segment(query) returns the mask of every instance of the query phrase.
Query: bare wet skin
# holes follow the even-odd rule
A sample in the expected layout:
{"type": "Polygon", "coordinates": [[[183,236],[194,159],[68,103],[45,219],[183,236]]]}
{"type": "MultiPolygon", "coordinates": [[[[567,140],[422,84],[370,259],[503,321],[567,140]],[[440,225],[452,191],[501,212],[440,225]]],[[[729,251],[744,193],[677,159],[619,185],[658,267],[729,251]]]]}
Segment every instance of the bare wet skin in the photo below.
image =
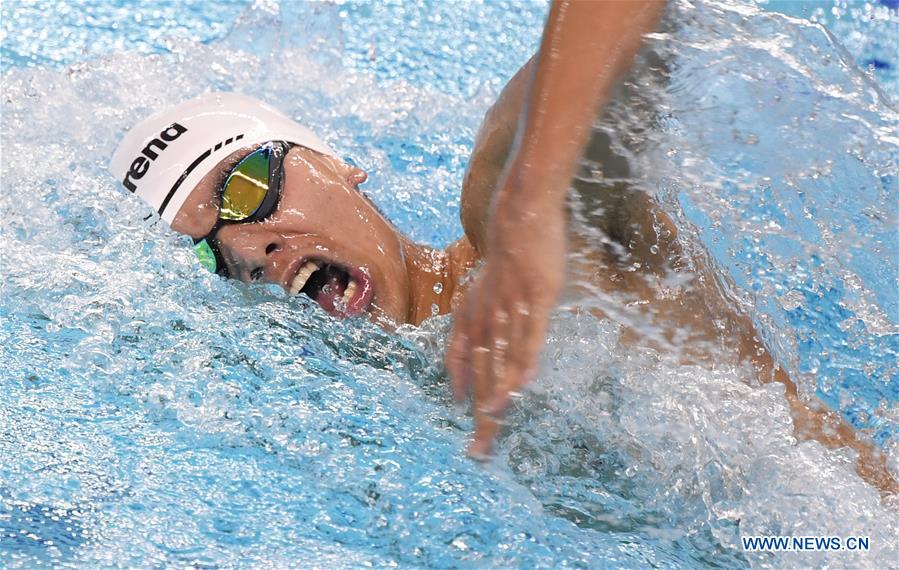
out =
{"type": "MultiPolygon", "coordinates": [[[[300,147],[292,147],[284,160],[282,197],[274,213],[261,222],[224,225],[215,238],[226,262],[229,275],[242,281],[275,283],[291,295],[302,294],[312,298],[333,316],[352,317],[364,315],[385,326],[408,322],[417,324],[433,314],[433,306],[440,314],[449,312],[458,293],[456,283],[475,263],[475,253],[465,237],[443,251],[416,244],[398,232],[358,188],[368,178],[366,173],[335,158],[300,147]],[[440,293],[435,292],[436,283],[441,283],[440,293]]],[[[205,237],[216,223],[219,207],[218,191],[231,169],[255,147],[248,147],[233,153],[203,178],[181,207],[172,225],[173,229],[197,239],[205,237]]]]}
{"type": "MultiPolygon", "coordinates": [[[[483,243],[468,239],[479,234],[471,231],[443,251],[419,245],[400,234],[357,187],[368,178],[365,172],[337,159],[295,146],[284,160],[284,189],[277,210],[262,222],[226,225],[216,236],[230,274],[241,281],[275,283],[289,294],[309,296],[330,314],[340,317],[364,316],[387,328],[403,323],[418,324],[432,315],[453,312],[465,290],[465,278],[483,256],[483,243]]],[[[590,213],[585,224],[570,223],[567,237],[570,256],[566,297],[588,299],[581,309],[623,324],[622,342],[676,353],[683,362],[715,366],[728,353],[735,363],[748,361],[755,369],[761,382],[779,381],[785,385],[797,435],[818,440],[830,447],[848,446],[859,452],[859,474],[886,492],[899,489],[885,467],[883,453],[858,437],[841,418],[818,403],[801,401],[793,383],[760,342],[750,319],[733,311],[717,289],[715,278],[705,264],[686,257],[674,223],[649,196],[624,184],[606,184],[596,188],[582,187],[590,213]]],[[[204,178],[188,198],[172,224],[175,230],[202,239],[214,225],[218,214],[217,191],[230,169],[253,148],[245,148],[229,156],[204,178]]],[[[501,155],[489,167],[481,163],[479,184],[469,184],[463,198],[463,222],[467,205],[487,204],[479,189],[489,198],[490,179],[498,176],[501,155]]]]}
{"type": "MultiPolygon", "coordinates": [[[[719,278],[705,260],[687,255],[673,221],[648,194],[631,186],[627,162],[613,152],[609,137],[599,131],[588,146],[586,158],[604,176],[584,172],[574,180],[579,199],[568,215],[568,280],[564,297],[577,300],[572,311],[586,311],[622,324],[621,344],[648,347],[676,356],[683,363],[710,366],[750,364],[760,383],[778,382],[783,384],[798,439],[814,439],[829,448],[849,447],[858,453],[857,473],[885,494],[899,493],[899,485],[886,468],[885,455],[869,441],[859,436],[843,419],[816,398],[800,398],[795,383],[767,350],[749,317],[735,310],[720,290],[719,278]]],[[[532,60],[513,78],[486,117],[478,135],[463,187],[462,220],[467,234],[482,256],[486,249],[488,212],[513,143],[532,60]]],[[[482,437],[475,442],[487,442],[498,429],[493,414],[484,414],[481,421],[482,437]]]]}

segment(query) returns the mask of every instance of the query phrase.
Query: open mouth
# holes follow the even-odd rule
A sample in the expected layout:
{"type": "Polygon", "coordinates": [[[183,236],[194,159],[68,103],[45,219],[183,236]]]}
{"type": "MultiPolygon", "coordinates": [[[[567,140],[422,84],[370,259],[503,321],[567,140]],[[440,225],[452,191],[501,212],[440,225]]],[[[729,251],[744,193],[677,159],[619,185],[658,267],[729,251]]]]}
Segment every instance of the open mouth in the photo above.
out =
{"type": "Polygon", "coordinates": [[[362,269],[345,266],[321,259],[306,259],[301,266],[289,285],[289,295],[304,294],[318,303],[325,311],[334,316],[351,317],[361,315],[370,305],[373,295],[370,276],[362,269]]]}

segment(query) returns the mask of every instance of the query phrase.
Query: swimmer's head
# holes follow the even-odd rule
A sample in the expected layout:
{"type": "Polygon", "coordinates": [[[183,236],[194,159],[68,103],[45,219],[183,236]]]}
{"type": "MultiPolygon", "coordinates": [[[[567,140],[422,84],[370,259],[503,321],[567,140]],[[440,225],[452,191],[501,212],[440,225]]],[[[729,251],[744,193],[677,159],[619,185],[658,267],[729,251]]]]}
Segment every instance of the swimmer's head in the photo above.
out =
{"type": "Polygon", "coordinates": [[[235,93],[210,93],[183,103],[148,117],[128,132],[114,153],[109,166],[110,171],[125,187],[151,205],[165,221],[171,223],[189,194],[201,179],[216,167],[219,162],[237,149],[275,140],[285,140],[333,157],[335,153],[309,129],[298,124],[268,105],[254,98],[235,93]]]}
{"type": "Polygon", "coordinates": [[[126,188],[150,204],[174,230],[191,236],[196,242],[212,244],[220,263],[219,272],[244,281],[262,281],[280,284],[289,294],[305,293],[332,314],[353,316],[365,313],[403,323],[409,315],[410,283],[403,249],[410,244],[357,188],[368,176],[363,170],[345,163],[315,134],[259,100],[233,93],[214,93],[192,100],[147,118],[127,133],[111,160],[110,171],[126,188]],[[230,180],[248,181],[244,173],[250,173],[249,184],[262,187],[271,182],[272,191],[262,190],[258,202],[261,215],[235,220],[222,213],[223,193],[230,180]]]}

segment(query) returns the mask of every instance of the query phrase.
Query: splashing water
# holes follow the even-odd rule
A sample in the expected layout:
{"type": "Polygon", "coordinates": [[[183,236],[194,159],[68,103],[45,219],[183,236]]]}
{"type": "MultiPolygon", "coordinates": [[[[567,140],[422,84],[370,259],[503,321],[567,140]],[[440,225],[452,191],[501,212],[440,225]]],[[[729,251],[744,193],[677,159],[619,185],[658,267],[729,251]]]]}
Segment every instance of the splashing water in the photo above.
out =
{"type": "MultiPolygon", "coordinates": [[[[112,35],[101,57],[55,67],[23,65],[4,22],[0,327],[4,390],[0,396],[0,565],[286,567],[312,561],[323,566],[482,566],[741,567],[886,566],[897,557],[897,514],[854,474],[850,454],[795,440],[781,386],[750,387],[751,373],[725,364],[711,369],[675,364],[672,355],[620,346],[618,324],[562,312],[552,322],[538,383],[514,408],[493,465],[476,465],[462,456],[471,418],[453,408],[440,362],[450,320],[442,316],[389,334],[363,322],[335,322],[311,304],[269,288],[226,282],[202,271],[186,239],[144,221],[146,207],[111,180],[104,167],[122,132],[150,112],[211,89],[234,89],[260,97],[308,124],[372,175],[367,191],[406,234],[440,246],[459,236],[458,191],[476,125],[500,86],[537,44],[545,5],[528,5],[292,4],[234,2],[236,25],[202,27],[203,12],[188,10],[160,51],[140,46],[123,53],[112,35]],[[872,552],[759,554],[741,551],[739,537],[764,534],[870,536],[872,552]]],[[[632,79],[653,102],[616,100],[601,126],[629,158],[634,183],[652,192],[677,221],[687,242],[707,251],[733,303],[752,314],[770,346],[806,392],[817,392],[858,426],[869,429],[895,460],[899,443],[895,214],[899,135],[890,77],[877,70],[879,84],[860,71],[833,34],[816,23],[743,5],[681,2],[672,8],[671,29],[651,40],[648,52],[668,63],[665,81],[637,72],[632,79]]],[[[871,4],[880,24],[898,21],[890,6],[871,4]]],[[[4,3],[4,21],[15,20],[16,10],[4,3]]]]}

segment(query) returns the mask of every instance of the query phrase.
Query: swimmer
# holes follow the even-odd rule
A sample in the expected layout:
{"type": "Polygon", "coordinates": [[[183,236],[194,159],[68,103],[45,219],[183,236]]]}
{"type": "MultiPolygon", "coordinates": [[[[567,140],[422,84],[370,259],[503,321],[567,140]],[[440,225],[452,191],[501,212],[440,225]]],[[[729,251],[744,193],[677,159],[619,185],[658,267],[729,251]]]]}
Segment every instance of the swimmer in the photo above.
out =
{"type": "MultiPolygon", "coordinates": [[[[887,493],[899,490],[878,449],[862,439],[835,413],[816,400],[800,399],[795,385],[762,344],[749,318],[737,313],[721,295],[708,268],[684,254],[674,223],[647,194],[618,183],[578,189],[603,211],[591,221],[608,238],[598,245],[566,223],[564,194],[589,133],[597,102],[603,103],[639,48],[641,34],[652,30],[659,15],[659,3],[554,3],[552,7],[540,52],[561,54],[582,44],[577,37],[596,37],[595,24],[604,27],[606,41],[591,42],[593,60],[602,62],[594,80],[578,86],[565,57],[543,58],[538,54],[512,78],[486,116],[477,137],[462,189],[462,220],[465,234],[444,250],[419,245],[400,233],[359,189],[368,174],[343,160],[312,132],[261,101],[234,93],[211,93],[152,115],[127,133],[112,157],[109,170],[126,188],[147,202],[176,231],[190,236],[202,264],[220,275],[248,282],[276,283],[290,295],[305,295],[336,317],[364,317],[386,327],[404,323],[418,324],[435,313],[456,313],[456,328],[447,357],[455,395],[461,399],[474,391],[476,432],[470,451],[475,457],[487,457],[509,394],[532,378],[533,361],[542,343],[545,321],[559,291],[599,290],[629,302],[590,312],[609,319],[624,314],[647,318],[663,339],[684,347],[683,361],[697,363],[727,359],[752,364],[761,382],[783,382],[798,437],[815,439],[829,447],[850,447],[858,453],[858,474],[887,493]],[[528,356],[519,361],[505,360],[505,351],[523,345],[528,356]],[[674,273],[690,285],[673,289],[662,285],[674,273]],[[487,264],[471,287],[464,278],[484,260],[487,264]],[[564,283],[566,241],[569,253],[571,282],[564,283]],[[540,129],[540,117],[554,117],[552,128],[540,129]],[[562,107],[551,86],[564,86],[562,107]],[[513,332],[512,322],[525,325],[525,333],[513,332]],[[562,188],[553,194],[531,186],[562,188]],[[511,366],[517,366],[515,382],[508,381],[511,366]],[[502,274],[516,278],[502,283],[495,278],[502,274]]],[[[661,342],[625,318],[622,343],[651,345],[661,342]]],[[[588,146],[600,162],[615,158],[608,147],[596,139],[588,146]]]]}

